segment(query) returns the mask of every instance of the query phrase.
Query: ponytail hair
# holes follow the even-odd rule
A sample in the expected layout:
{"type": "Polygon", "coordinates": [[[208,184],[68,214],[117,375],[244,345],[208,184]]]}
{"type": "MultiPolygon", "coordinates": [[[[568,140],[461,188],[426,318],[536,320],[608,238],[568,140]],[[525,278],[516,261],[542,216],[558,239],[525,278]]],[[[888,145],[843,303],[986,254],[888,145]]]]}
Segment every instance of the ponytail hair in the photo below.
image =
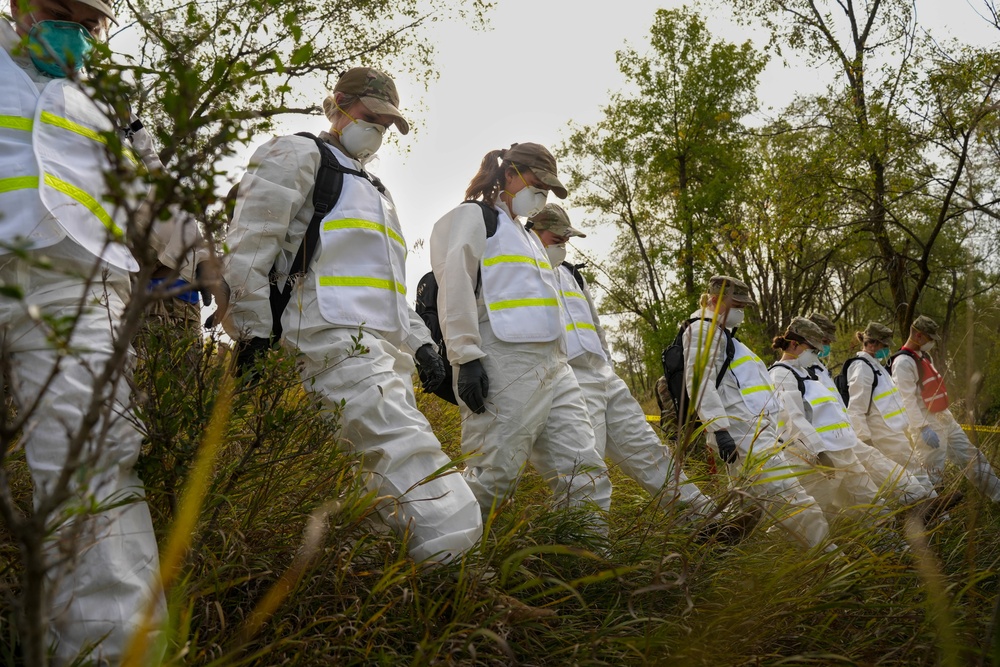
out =
{"type": "Polygon", "coordinates": [[[865,339],[865,335],[864,332],[856,332],[856,337],[859,343],[863,345],[869,342],[871,342],[871,339],[865,339]]]}
{"type": "Polygon", "coordinates": [[[503,188],[506,170],[513,165],[506,158],[507,149],[499,149],[491,151],[485,155],[481,163],[479,170],[470,182],[465,193],[465,200],[471,200],[481,199],[485,203],[492,206],[503,188]]]}
{"type": "Polygon", "coordinates": [[[789,340],[784,336],[780,335],[773,338],[772,343],[772,349],[780,351],[785,351],[790,346],[793,341],[789,340]]]}

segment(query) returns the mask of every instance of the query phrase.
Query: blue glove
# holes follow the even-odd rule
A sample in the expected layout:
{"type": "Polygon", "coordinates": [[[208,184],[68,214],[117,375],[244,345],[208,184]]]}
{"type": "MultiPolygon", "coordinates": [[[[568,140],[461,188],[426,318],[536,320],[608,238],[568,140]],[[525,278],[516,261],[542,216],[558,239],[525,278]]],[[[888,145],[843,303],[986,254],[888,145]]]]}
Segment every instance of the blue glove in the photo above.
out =
{"type": "Polygon", "coordinates": [[[938,449],[940,446],[940,440],[938,435],[932,430],[930,426],[924,426],[921,430],[921,435],[926,445],[933,449],[938,449]]]}

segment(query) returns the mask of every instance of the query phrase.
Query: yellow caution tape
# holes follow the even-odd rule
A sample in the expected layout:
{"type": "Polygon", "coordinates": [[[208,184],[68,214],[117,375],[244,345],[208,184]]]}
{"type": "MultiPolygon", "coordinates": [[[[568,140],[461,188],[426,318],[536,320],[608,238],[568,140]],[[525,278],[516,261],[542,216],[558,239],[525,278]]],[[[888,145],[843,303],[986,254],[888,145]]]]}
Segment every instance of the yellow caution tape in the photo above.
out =
{"type": "MultiPolygon", "coordinates": [[[[974,429],[979,432],[992,433],[1000,433],[1000,426],[995,426],[977,425],[974,427],[967,424],[961,424],[963,430],[970,431],[974,429]]],[[[659,422],[660,418],[659,415],[645,415],[647,422],[659,422]]]]}

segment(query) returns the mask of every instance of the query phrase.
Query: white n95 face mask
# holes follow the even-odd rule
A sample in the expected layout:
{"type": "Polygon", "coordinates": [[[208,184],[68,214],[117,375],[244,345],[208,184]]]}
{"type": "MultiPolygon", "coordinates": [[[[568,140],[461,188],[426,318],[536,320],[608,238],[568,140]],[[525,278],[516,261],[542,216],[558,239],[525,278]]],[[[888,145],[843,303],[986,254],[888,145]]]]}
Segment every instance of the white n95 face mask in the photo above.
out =
{"type": "Polygon", "coordinates": [[[555,244],[546,247],[546,251],[552,268],[555,269],[565,261],[567,250],[565,244],[555,244]]]}
{"type": "Polygon", "coordinates": [[[547,198],[547,191],[543,189],[530,186],[526,186],[515,194],[512,199],[511,212],[516,216],[529,218],[537,214],[544,208],[547,198]]]}
{"type": "Polygon", "coordinates": [[[931,350],[935,347],[935,340],[931,340],[921,346],[921,350],[925,352],[929,352],[931,350]]]}
{"type": "Polygon", "coordinates": [[[820,361],[816,350],[809,349],[799,354],[797,358],[801,365],[807,368],[820,365],[820,361]]]}
{"type": "Polygon", "coordinates": [[[725,328],[729,329],[737,327],[743,323],[745,314],[743,308],[731,308],[727,314],[725,322],[725,328]]]}
{"type": "Polygon", "coordinates": [[[373,156],[380,148],[386,128],[381,125],[361,120],[354,120],[344,127],[340,135],[340,141],[347,152],[360,161],[364,162],[373,156]]]}

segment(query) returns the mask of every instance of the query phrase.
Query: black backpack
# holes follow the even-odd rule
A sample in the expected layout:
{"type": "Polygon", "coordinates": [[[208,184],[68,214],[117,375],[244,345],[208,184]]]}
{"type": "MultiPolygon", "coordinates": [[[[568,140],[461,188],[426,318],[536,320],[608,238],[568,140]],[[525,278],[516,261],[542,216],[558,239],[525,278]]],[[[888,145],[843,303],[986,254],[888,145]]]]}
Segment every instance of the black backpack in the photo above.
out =
{"type": "MultiPolygon", "coordinates": [[[[767,368],[770,370],[776,367],[786,368],[796,378],[798,391],[804,396],[805,394],[805,378],[801,377],[790,365],[779,362],[776,362],[767,368]]],[[[812,380],[816,379],[810,371],[806,369],[806,372],[812,380]]]]}
{"type": "Polygon", "coordinates": [[[580,270],[586,266],[586,263],[574,264],[566,261],[562,262],[562,266],[566,267],[571,273],[578,284],[581,290],[585,289],[585,280],[580,270]]]}
{"type": "MultiPolygon", "coordinates": [[[[290,300],[294,282],[307,272],[315,254],[319,241],[320,225],[324,217],[336,206],[342,191],[345,174],[364,178],[384,195],[385,189],[380,180],[370,174],[343,166],[323,140],[308,132],[300,132],[295,135],[312,139],[319,149],[321,160],[316,175],[312,200],[314,211],[287,275],[283,288],[278,288],[279,275],[276,260],[268,272],[270,291],[269,297],[272,321],[271,347],[276,346],[283,332],[281,318],[290,300]]],[[[229,217],[233,215],[238,194],[238,184],[232,188],[227,196],[226,206],[229,217]]]]}
{"type": "MultiPolygon", "coordinates": [[[[432,338],[438,347],[440,355],[444,358],[446,371],[445,378],[433,393],[446,401],[457,405],[457,399],[454,393],[453,382],[453,370],[448,358],[438,315],[438,284],[434,274],[432,270],[423,276],[418,283],[414,310],[422,319],[430,331],[432,338]]],[[[481,201],[475,201],[463,202],[478,205],[482,210],[487,239],[491,237],[496,233],[499,222],[499,214],[493,207],[481,201]]],[[[477,295],[481,287],[481,269],[477,276],[475,291],[477,295]]]]}
{"type": "Polygon", "coordinates": [[[847,359],[843,364],[838,374],[834,379],[835,385],[843,400],[845,407],[849,405],[849,393],[848,370],[851,364],[857,361],[862,361],[869,366],[873,372],[873,376],[869,406],[870,410],[874,395],[874,390],[878,382],[881,371],[865,358],[856,356],[847,359]]]}
{"type": "MultiPolygon", "coordinates": [[[[662,352],[661,359],[666,384],[677,418],[679,426],[684,426],[689,422],[690,402],[684,378],[685,366],[683,339],[684,333],[693,322],[700,321],[712,322],[706,318],[692,318],[682,322],[673,342],[662,352]]],[[[725,374],[729,369],[735,354],[735,347],[732,336],[727,329],[720,327],[726,339],[726,350],[723,365],[716,379],[716,388],[719,387],[725,374]]]]}

